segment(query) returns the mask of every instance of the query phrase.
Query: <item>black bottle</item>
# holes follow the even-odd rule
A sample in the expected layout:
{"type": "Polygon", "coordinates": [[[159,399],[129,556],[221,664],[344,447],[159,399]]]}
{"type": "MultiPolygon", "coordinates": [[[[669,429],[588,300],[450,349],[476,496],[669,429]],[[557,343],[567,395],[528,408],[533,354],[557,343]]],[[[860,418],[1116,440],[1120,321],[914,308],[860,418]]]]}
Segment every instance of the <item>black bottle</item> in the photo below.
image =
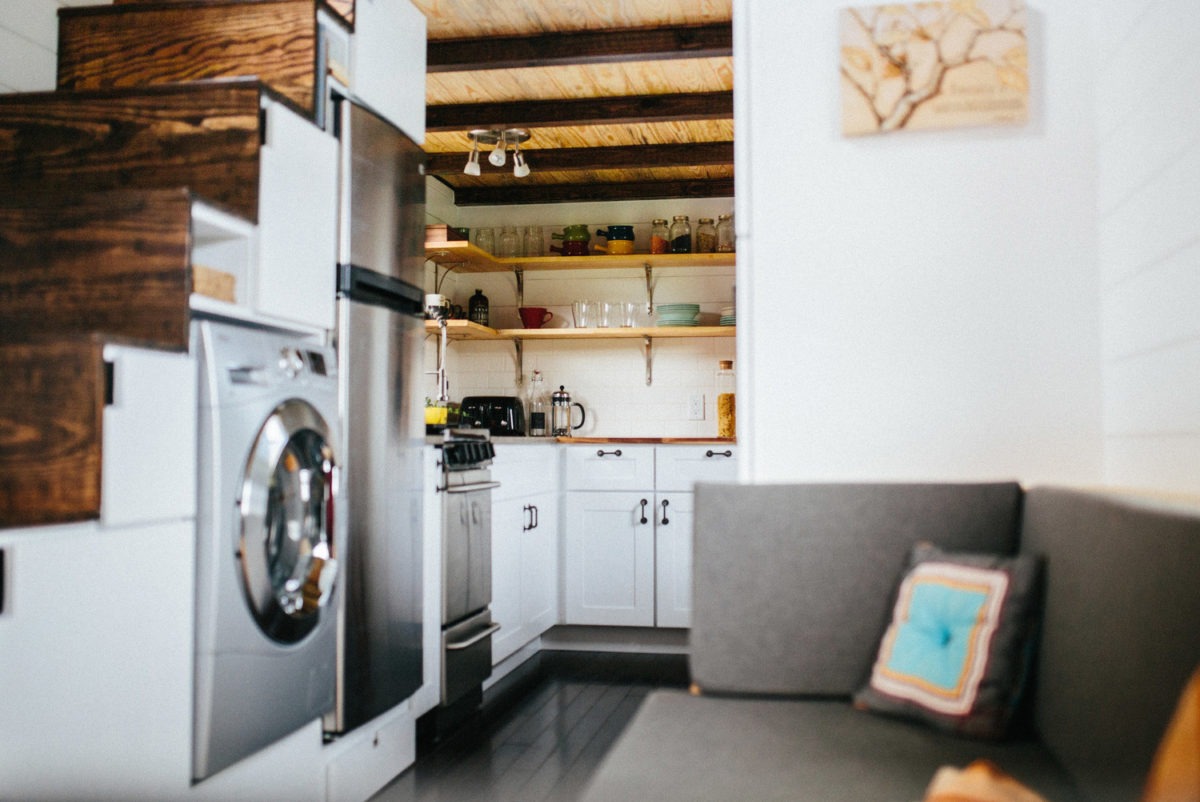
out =
{"type": "Polygon", "coordinates": [[[476,289],[474,294],[469,301],[469,320],[480,325],[487,326],[489,323],[489,303],[487,297],[483,295],[481,289],[476,289]]]}

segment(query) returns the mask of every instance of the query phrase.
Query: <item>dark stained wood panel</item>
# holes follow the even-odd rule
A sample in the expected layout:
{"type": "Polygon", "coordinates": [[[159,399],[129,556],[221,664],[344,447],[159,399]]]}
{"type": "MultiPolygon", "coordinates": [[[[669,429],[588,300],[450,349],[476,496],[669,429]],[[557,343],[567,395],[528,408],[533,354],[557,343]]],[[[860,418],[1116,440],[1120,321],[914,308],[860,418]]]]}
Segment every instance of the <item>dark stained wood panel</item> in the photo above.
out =
{"type": "Polygon", "coordinates": [[[14,341],[37,335],[95,331],[162,348],[187,350],[192,275],[189,261],[191,198],[185,190],[111,192],[63,196],[9,196],[0,200],[0,341],[14,341]]]}
{"type": "Polygon", "coordinates": [[[687,58],[732,56],[732,23],[724,22],[704,25],[600,31],[553,32],[527,36],[495,37],[429,41],[427,55],[427,71],[431,73],[461,71],[606,63],[635,60],[642,61],[687,58]]]}
{"type": "Polygon", "coordinates": [[[259,2],[204,2],[64,8],[59,10],[58,88],[75,90],[130,87],[204,79],[255,76],[311,118],[315,111],[317,78],[317,29],[315,0],[266,0],[259,2]]]}
{"type": "Polygon", "coordinates": [[[0,343],[0,371],[5,387],[0,396],[0,528],[76,521],[99,518],[101,489],[101,438],[105,380],[100,338],[83,336],[38,342],[0,343]]]}
{"type": "Polygon", "coordinates": [[[719,91],[663,95],[614,96],[565,100],[545,100],[433,105],[427,106],[426,131],[464,130],[474,128],[536,127],[549,125],[574,126],[733,118],[733,95],[731,91],[719,91]]]}
{"type": "MultiPolygon", "coordinates": [[[[538,171],[575,171],[609,169],[637,169],[649,166],[657,168],[711,165],[734,165],[733,142],[700,142],[668,145],[639,145],[606,147],[522,149],[526,159],[537,166],[538,171]]],[[[427,156],[426,175],[457,175],[461,172],[469,154],[467,150],[448,153],[432,153],[427,156]]]]}
{"type": "MultiPolygon", "coordinates": [[[[326,0],[318,4],[327,8],[342,19],[349,25],[353,26],[355,0],[326,0]]],[[[195,5],[204,3],[213,4],[229,3],[229,0],[113,0],[114,5],[163,5],[169,3],[195,5]]],[[[275,0],[240,0],[240,2],[272,2],[275,0]]]]}
{"type": "Polygon", "coordinates": [[[253,80],[200,82],[132,90],[37,93],[0,95],[0,183],[9,192],[68,192],[134,188],[190,187],[195,194],[257,223],[259,194],[261,86],[253,80]]]}
{"type": "Polygon", "coordinates": [[[583,202],[686,198],[734,197],[734,179],[705,180],[651,181],[637,182],[532,184],[486,187],[460,187],[455,190],[455,203],[460,206],[583,202]]]}

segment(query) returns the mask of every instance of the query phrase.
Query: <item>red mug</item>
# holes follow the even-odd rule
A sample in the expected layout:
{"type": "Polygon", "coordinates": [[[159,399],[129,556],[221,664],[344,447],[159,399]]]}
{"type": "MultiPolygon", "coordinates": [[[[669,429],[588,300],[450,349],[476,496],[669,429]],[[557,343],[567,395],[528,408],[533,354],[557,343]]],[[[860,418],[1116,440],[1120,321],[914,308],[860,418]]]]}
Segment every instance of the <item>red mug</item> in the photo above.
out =
{"type": "Polygon", "coordinates": [[[528,329],[533,329],[540,328],[554,317],[553,313],[542,307],[520,307],[518,310],[524,327],[528,329]]]}

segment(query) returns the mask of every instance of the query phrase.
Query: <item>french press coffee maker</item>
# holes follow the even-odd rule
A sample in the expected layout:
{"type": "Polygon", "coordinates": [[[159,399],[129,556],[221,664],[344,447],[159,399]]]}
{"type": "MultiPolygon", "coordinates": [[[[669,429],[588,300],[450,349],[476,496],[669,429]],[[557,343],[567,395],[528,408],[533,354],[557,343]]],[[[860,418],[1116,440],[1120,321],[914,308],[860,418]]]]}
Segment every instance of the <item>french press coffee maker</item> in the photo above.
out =
{"type": "Polygon", "coordinates": [[[571,396],[565,389],[561,384],[559,390],[552,393],[551,406],[551,436],[568,436],[571,430],[581,428],[584,424],[586,415],[584,409],[580,403],[571,401],[571,396]],[[579,408],[581,414],[579,424],[572,426],[571,421],[571,406],[579,408]]]}

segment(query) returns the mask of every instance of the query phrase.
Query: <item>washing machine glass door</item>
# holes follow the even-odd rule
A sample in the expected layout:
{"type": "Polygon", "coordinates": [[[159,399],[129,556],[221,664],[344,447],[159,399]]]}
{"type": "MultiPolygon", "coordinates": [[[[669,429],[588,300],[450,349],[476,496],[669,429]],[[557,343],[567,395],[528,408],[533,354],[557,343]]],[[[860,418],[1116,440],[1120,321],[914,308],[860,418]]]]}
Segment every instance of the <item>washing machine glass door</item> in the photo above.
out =
{"type": "Polygon", "coordinates": [[[309,403],[293,398],[279,405],[261,426],[247,462],[240,501],[241,533],[238,553],[247,601],[254,617],[266,635],[279,642],[290,643],[301,640],[318,625],[320,608],[329,600],[337,570],[334,535],[334,504],[337,470],[329,429],[322,417],[309,403]]]}

